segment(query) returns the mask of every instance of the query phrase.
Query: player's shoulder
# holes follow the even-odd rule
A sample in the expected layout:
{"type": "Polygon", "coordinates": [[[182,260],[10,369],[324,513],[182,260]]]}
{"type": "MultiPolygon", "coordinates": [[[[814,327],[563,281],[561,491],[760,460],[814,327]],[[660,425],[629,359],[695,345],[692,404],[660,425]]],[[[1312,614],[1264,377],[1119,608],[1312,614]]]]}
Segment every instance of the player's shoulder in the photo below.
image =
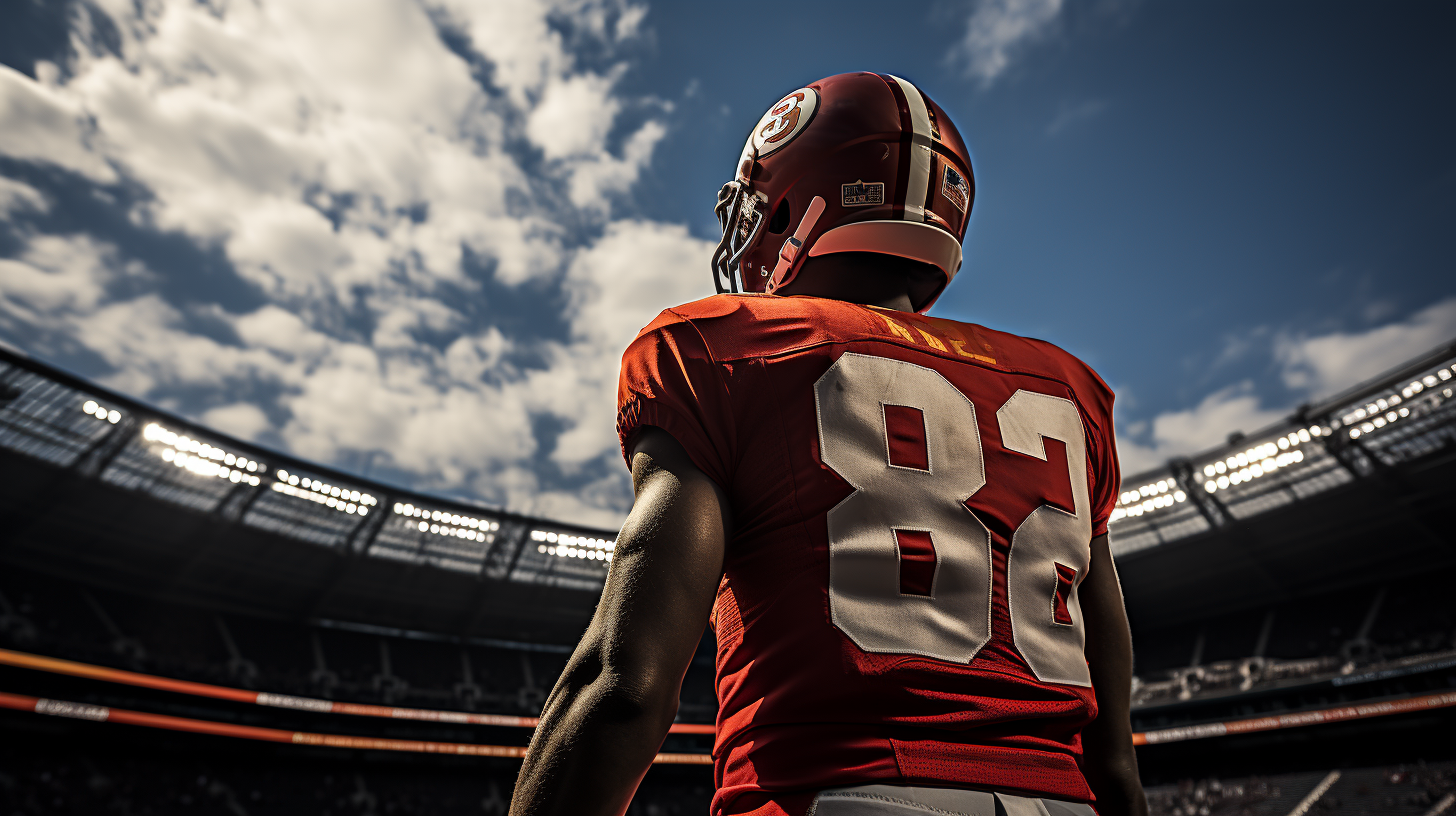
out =
{"type": "Polygon", "coordinates": [[[639,333],[639,338],[654,333],[667,335],[691,332],[708,348],[715,359],[730,360],[772,353],[832,340],[851,328],[868,329],[873,325],[863,306],[821,298],[789,297],[752,293],[716,295],[664,310],[639,333]]]}
{"type": "Polygon", "coordinates": [[[974,324],[942,321],[970,328],[969,334],[979,340],[982,350],[1000,366],[1013,371],[1050,377],[1064,382],[1085,399],[1110,407],[1114,392],[1093,368],[1077,356],[1049,341],[997,330],[974,324]]]}

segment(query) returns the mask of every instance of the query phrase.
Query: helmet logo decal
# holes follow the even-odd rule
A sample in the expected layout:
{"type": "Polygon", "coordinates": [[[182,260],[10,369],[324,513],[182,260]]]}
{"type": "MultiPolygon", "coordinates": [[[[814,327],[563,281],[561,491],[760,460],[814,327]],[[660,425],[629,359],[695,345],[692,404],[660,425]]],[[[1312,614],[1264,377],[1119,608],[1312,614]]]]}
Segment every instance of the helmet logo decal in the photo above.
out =
{"type": "Polygon", "coordinates": [[[818,93],[810,88],[803,88],[787,95],[770,109],[761,119],[750,138],[751,145],[757,148],[759,157],[766,156],[788,143],[800,133],[812,117],[818,105],[818,93]]]}
{"type": "Polygon", "coordinates": [[[970,192],[968,184],[961,174],[949,164],[945,164],[941,191],[942,195],[963,213],[967,211],[970,198],[970,192]]]}
{"type": "Polygon", "coordinates": [[[857,179],[855,183],[841,184],[842,206],[847,207],[876,206],[884,204],[884,182],[871,182],[867,183],[857,179]]]}

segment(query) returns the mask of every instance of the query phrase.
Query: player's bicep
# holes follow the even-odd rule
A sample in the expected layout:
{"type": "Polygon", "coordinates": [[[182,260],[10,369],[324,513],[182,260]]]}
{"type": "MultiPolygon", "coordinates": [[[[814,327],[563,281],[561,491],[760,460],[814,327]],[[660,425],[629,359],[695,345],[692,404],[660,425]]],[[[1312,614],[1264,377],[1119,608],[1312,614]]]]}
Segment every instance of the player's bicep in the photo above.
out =
{"type": "Polygon", "coordinates": [[[602,652],[604,666],[625,684],[656,693],[676,692],[706,625],[721,575],[728,530],[727,502],[717,484],[702,473],[672,436],[657,427],[643,427],[630,442],[632,471],[636,500],[616,544],[612,564],[592,628],[602,652]]]}
{"type": "Polygon", "coordinates": [[[1087,576],[1078,590],[1085,623],[1086,657],[1101,700],[1103,691],[1110,692],[1113,685],[1119,686],[1118,697],[1131,680],[1132,658],[1131,638],[1121,589],[1107,535],[1103,534],[1092,539],[1090,564],[1087,576]]]}

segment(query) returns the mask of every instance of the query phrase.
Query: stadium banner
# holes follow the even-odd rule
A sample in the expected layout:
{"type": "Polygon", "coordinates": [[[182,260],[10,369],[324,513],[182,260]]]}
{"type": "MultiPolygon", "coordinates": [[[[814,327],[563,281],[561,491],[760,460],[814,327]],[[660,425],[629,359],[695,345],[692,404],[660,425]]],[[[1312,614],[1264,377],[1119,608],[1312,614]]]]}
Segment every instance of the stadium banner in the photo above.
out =
{"type": "MultiPolygon", "coordinates": [[[[259,692],[167,678],[9,650],[0,649],[0,664],[51,673],[230,701],[311,712],[447,723],[504,727],[535,728],[540,718],[534,717],[423,709],[341,702],[266,692],[259,692]]],[[[716,732],[712,724],[673,723],[669,733],[712,735],[716,732]]]]}
{"type": "MultiPolygon", "coordinates": [[[[533,717],[397,707],[334,701],[266,692],[259,692],[161,677],[10,650],[0,649],[1,665],[243,703],[319,713],[499,727],[535,728],[540,718],[533,717]]],[[[105,708],[39,698],[41,707],[25,706],[39,713],[167,728],[249,738],[325,746],[472,754],[484,756],[522,756],[525,748],[351,737],[240,726],[112,709],[109,717],[105,708]],[[177,726],[180,722],[193,723],[194,727],[177,726]],[[166,720],[173,725],[155,725],[166,720]]],[[[1151,745],[1399,714],[1456,706],[1456,691],[1242,720],[1200,724],[1133,733],[1134,746],[1151,745]]],[[[659,754],[659,762],[678,764],[708,764],[712,759],[705,754],[659,754]]],[[[716,728],[710,724],[673,723],[669,733],[713,736],[716,728]]],[[[0,701],[0,707],[17,708],[0,701]]]]}
{"type": "Polygon", "coordinates": [[[1245,733],[1249,733],[1415,712],[1456,706],[1456,693],[1448,692],[1361,704],[1300,712],[1290,714],[1171,728],[1133,734],[1134,745],[1157,744],[1245,733]]]}
{"type": "MultiPolygon", "coordinates": [[[[424,741],[325,734],[229,724],[191,718],[152,714],[121,709],[0,692],[0,707],[46,715],[153,728],[280,743],[339,748],[492,757],[523,758],[527,747],[424,741]]],[[[711,756],[706,754],[660,753],[652,760],[658,764],[712,764],[711,756]]]]}

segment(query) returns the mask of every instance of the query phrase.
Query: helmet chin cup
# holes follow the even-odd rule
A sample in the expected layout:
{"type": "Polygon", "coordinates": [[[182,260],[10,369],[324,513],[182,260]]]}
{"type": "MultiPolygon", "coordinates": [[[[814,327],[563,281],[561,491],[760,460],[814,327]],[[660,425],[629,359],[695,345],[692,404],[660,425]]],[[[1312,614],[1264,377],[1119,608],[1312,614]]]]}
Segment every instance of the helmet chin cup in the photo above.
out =
{"type": "Polygon", "coordinates": [[[778,262],[765,288],[766,292],[773,293],[793,280],[807,255],[802,252],[804,243],[827,207],[823,197],[815,196],[793,234],[784,243],[779,254],[778,262]]]}

